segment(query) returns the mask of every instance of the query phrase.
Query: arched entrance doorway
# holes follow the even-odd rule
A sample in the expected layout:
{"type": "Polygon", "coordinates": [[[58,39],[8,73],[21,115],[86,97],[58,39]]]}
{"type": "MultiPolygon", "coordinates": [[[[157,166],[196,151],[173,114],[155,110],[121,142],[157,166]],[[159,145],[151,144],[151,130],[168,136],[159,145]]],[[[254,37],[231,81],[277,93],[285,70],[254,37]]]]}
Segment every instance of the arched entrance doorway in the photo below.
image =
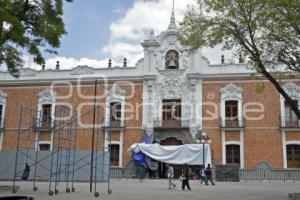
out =
{"type": "MultiPolygon", "coordinates": [[[[169,137],[165,139],[160,141],[160,145],[164,146],[181,145],[183,144],[183,142],[175,137],[169,137]]],[[[158,169],[159,169],[158,173],[160,178],[166,178],[167,170],[167,164],[162,162],[159,162],[158,169]]],[[[173,165],[174,169],[174,175],[175,177],[179,177],[181,173],[181,170],[182,166],[180,165],[173,165]]]]}
{"type": "Polygon", "coordinates": [[[184,143],[182,141],[174,137],[169,137],[165,139],[160,142],[161,145],[181,145],[184,143]]]}
{"type": "Polygon", "coordinates": [[[286,146],[287,160],[287,167],[290,168],[300,168],[300,145],[298,144],[290,144],[286,146]]]}

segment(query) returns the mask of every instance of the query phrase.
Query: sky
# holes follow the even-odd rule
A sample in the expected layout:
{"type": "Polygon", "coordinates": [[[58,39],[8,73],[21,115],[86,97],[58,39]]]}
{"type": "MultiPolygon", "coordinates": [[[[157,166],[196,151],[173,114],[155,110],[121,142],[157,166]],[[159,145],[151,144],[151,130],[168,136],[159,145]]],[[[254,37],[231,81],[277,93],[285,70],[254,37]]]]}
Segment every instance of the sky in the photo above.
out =
{"type": "MultiPolygon", "coordinates": [[[[134,66],[137,61],[143,57],[143,52],[141,42],[148,36],[151,29],[153,29],[156,35],[167,29],[170,19],[172,8],[172,0],[74,0],[73,3],[64,2],[64,13],[63,17],[67,34],[61,38],[61,47],[57,50],[59,55],[48,54],[44,54],[46,58],[46,68],[55,68],[56,60],[60,61],[61,68],[65,69],[75,67],[79,65],[87,65],[93,67],[106,67],[109,59],[113,59],[113,66],[121,65],[123,58],[127,57],[128,65],[134,66]]],[[[220,47],[213,49],[204,49],[203,53],[209,60],[213,64],[220,63],[222,53],[224,53],[227,59],[232,59],[232,55],[228,52],[222,52],[220,47]]],[[[188,5],[195,4],[195,0],[175,0],[175,6],[174,6],[176,22],[178,24],[183,17],[188,5]]],[[[40,70],[41,66],[34,64],[31,56],[25,54],[24,59],[27,67],[40,70]]]]}

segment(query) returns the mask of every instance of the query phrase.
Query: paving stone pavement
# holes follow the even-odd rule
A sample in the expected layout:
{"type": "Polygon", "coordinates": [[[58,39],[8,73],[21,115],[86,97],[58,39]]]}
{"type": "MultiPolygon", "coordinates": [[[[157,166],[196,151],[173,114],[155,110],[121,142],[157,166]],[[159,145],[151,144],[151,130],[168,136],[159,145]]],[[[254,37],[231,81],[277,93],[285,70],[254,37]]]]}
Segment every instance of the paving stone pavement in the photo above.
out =
{"type": "MultiPolygon", "coordinates": [[[[137,180],[130,180],[112,180],[111,183],[112,194],[107,194],[107,184],[98,184],[98,190],[100,193],[99,199],[116,200],[180,200],[184,199],[193,200],[241,200],[288,200],[288,193],[299,192],[299,183],[274,181],[256,182],[217,182],[215,186],[201,184],[197,181],[190,181],[192,191],[183,191],[180,189],[181,183],[176,179],[176,189],[168,190],[168,180],[146,180],[142,183],[137,180]]],[[[50,197],[48,194],[48,183],[37,183],[39,189],[36,193],[32,191],[32,184],[29,182],[18,182],[20,189],[15,195],[21,195],[32,196],[36,200],[43,200],[47,199],[58,200],[81,200],[96,199],[93,195],[93,193],[89,193],[89,183],[75,183],[76,192],[72,193],[66,193],[64,183],[60,183],[60,190],[59,194],[50,197]]],[[[9,191],[0,191],[0,197],[14,195],[9,191]]],[[[0,182],[0,185],[11,185],[11,182],[0,182]]]]}

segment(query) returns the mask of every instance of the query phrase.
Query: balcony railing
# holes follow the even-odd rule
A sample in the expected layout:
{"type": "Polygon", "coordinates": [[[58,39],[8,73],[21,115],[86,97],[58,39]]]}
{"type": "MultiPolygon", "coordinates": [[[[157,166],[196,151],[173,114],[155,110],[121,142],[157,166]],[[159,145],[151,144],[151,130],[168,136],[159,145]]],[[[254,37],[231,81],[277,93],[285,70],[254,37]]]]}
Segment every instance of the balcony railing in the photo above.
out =
{"type": "Polygon", "coordinates": [[[299,128],[300,130],[300,120],[294,119],[283,119],[285,121],[281,121],[282,120],[282,116],[281,118],[280,116],[280,128],[288,128],[297,129],[299,128]]]}
{"type": "Polygon", "coordinates": [[[110,120],[109,127],[110,128],[124,128],[124,126],[121,122],[121,120],[110,120]]]}
{"type": "Polygon", "coordinates": [[[240,128],[244,128],[245,126],[245,121],[243,117],[241,121],[240,120],[236,118],[237,119],[229,119],[231,118],[227,119],[226,117],[223,124],[223,121],[221,117],[219,120],[219,127],[222,128],[230,128],[228,129],[233,128],[231,129],[240,128]]]}
{"type": "Polygon", "coordinates": [[[189,120],[161,120],[163,121],[158,120],[154,120],[154,127],[159,128],[188,128],[189,126],[189,120]]]}
{"type": "Polygon", "coordinates": [[[32,128],[33,127],[37,132],[37,130],[42,131],[47,131],[52,130],[50,129],[54,126],[53,125],[51,118],[47,119],[45,119],[40,121],[36,119],[33,122],[32,128]]]}

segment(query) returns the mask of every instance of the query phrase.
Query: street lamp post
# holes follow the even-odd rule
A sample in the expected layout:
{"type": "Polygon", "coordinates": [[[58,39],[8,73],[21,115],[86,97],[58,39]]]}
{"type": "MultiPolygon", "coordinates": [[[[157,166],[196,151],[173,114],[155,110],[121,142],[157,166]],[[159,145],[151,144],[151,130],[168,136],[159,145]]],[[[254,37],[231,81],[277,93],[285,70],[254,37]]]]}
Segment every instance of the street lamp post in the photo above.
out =
{"type": "Polygon", "coordinates": [[[203,166],[205,169],[205,144],[210,144],[211,142],[210,138],[207,136],[205,132],[203,132],[200,137],[199,140],[200,138],[200,143],[204,144],[203,145],[203,166]]]}

